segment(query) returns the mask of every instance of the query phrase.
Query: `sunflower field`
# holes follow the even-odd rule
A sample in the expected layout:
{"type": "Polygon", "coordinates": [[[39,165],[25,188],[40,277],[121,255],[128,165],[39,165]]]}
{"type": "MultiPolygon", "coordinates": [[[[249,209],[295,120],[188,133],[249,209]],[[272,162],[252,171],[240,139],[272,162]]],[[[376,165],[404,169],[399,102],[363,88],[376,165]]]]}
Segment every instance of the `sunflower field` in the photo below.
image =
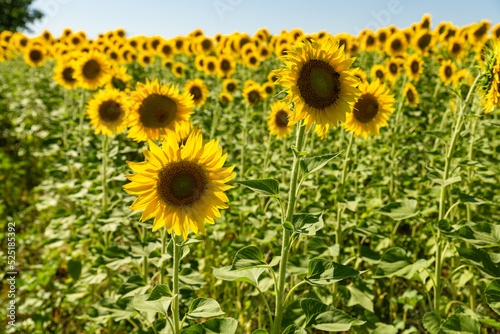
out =
{"type": "Polygon", "coordinates": [[[0,319],[4,333],[304,334],[329,332],[386,334],[399,333],[500,333],[500,144],[499,135],[500,77],[500,26],[484,21],[461,28],[444,22],[431,29],[431,17],[427,15],[407,29],[391,27],[363,31],[357,36],[320,32],[309,35],[298,29],[273,35],[263,28],[252,36],[242,33],[209,37],[201,30],[175,38],[128,36],[123,28],[91,38],[67,28],[59,38],[47,31],[32,39],[18,32],[0,32],[0,203],[3,275],[0,319]]]}

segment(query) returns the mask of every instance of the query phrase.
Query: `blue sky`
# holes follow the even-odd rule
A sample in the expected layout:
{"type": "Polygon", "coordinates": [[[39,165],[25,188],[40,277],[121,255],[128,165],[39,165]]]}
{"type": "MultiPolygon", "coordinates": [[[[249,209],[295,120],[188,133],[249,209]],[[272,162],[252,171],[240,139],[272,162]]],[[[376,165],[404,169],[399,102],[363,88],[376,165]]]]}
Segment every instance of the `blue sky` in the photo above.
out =
{"type": "Polygon", "coordinates": [[[392,25],[403,29],[420,20],[423,14],[427,13],[431,14],[434,28],[439,22],[445,21],[461,26],[487,19],[494,25],[500,22],[500,0],[350,0],[311,0],[307,1],[291,0],[195,0],[188,1],[148,0],[34,0],[33,7],[45,12],[45,18],[31,27],[34,31],[28,36],[35,36],[47,29],[58,37],[67,26],[74,31],[84,30],[89,38],[94,38],[100,33],[124,27],[128,36],[144,35],[148,36],[159,35],[168,38],[187,34],[197,28],[201,28],[210,37],[217,33],[228,34],[237,31],[252,34],[264,26],[273,34],[279,34],[282,29],[302,28],[307,34],[323,30],[335,34],[344,32],[356,35],[364,28],[375,29],[392,25]]]}

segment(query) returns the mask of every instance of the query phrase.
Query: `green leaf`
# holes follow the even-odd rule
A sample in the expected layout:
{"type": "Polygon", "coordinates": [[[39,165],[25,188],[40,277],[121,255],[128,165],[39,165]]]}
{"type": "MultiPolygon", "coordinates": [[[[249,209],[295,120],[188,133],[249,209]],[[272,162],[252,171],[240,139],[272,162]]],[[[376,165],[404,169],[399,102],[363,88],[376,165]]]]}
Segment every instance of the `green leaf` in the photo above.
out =
{"type": "Polygon", "coordinates": [[[486,300],[489,306],[498,314],[500,314],[500,279],[495,279],[487,286],[484,292],[486,297],[486,300]]]}
{"type": "Polygon", "coordinates": [[[307,331],[298,326],[294,324],[292,324],[287,327],[282,334],[307,334],[307,331]]]}
{"type": "Polygon", "coordinates": [[[261,195],[266,196],[279,197],[279,182],[274,179],[261,179],[259,180],[247,180],[233,181],[236,183],[244,186],[256,192],[261,195]]]}
{"type": "Polygon", "coordinates": [[[416,216],[420,212],[416,209],[417,207],[417,201],[413,200],[405,200],[391,203],[381,208],[378,212],[391,218],[395,220],[401,220],[409,218],[416,216]]]}
{"type": "Polygon", "coordinates": [[[468,314],[453,314],[446,319],[445,323],[442,324],[440,333],[449,334],[453,334],[457,333],[464,334],[480,334],[480,325],[477,319],[475,319],[472,315],[468,314]]]}
{"type": "Polygon", "coordinates": [[[458,175],[451,177],[444,181],[444,185],[445,187],[454,183],[460,182],[461,181],[461,177],[458,175]]]}
{"type": "Polygon", "coordinates": [[[192,302],[186,315],[189,319],[195,319],[208,318],[223,315],[226,313],[222,311],[218,302],[212,299],[208,298],[197,298],[192,302]]]}
{"type": "Polygon", "coordinates": [[[348,302],[348,306],[360,305],[361,306],[367,310],[373,313],[374,313],[374,307],[373,302],[374,296],[368,292],[366,291],[362,291],[357,288],[353,286],[350,285],[347,287],[350,293],[350,298],[348,302]]]}
{"type": "Polygon", "coordinates": [[[150,294],[138,294],[134,296],[133,303],[134,308],[141,312],[145,312],[160,313],[166,315],[168,312],[173,297],[162,297],[156,300],[148,301],[150,294]]]}
{"type": "Polygon", "coordinates": [[[331,261],[326,259],[318,259],[314,258],[309,261],[308,266],[308,271],[307,275],[305,279],[309,284],[314,285],[326,285],[343,280],[344,279],[354,277],[359,275],[359,271],[343,265],[331,261]]]}
{"type": "Polygon", "coordinates": [[[146,285],[142,276],[140,275],[131,275],[127,280],[127,281],[122,284],[117,293],[120,295],[124,295],[123,296],[122,298],[126,296],[129,293],[138,289],[142,288],[146,285]]]}
{"type": "Polygon", "coordinates": [[[348,331],[352,325],[361,325],[365,323],[349,316],[343,312],[339,310],[327,305],[316,299],[309,298],[301,300],[300,305],[306,315],[306,327],[311,327],[325,331],[348,331]]]}
{"type": "Polygon", "coordinates": [[[202,323],[194,325],[186,329],[185,329],[180,333],[184,334],[235,334],[238,324],[238,323],[235,319],[231,318],[215,318],[217,319],[212,319],[202,323]]]}
{"type": "Polygon", "coordinates": [[[433,312],[428,312],[424,314],[423,319],[423,323],[424,327],[428,330],[430,334],[438,334],[440,331],[441,323],[442,321],[439,315],[433,312]]]}
{"type": "Polygon", "coordinates": [[[398,330],[392,325],[383,324],[379,326],[376,329],[370,333],[371,334],[397,334],[398,332],[398,330]]]}
{"type": "Polygon", "coordinates": [[[216,278],[227,281],[239,281],[246,282],[255,286],[258,286],[258,280],[260,276],[266,269],[264,268],[255,268],[243,270],[235,271],[231,271],[231,265],[226,267],[218,268],[213,270],[213,273],[216,278]]]}
{"type": "Polygon", "coordinates": [[[375,274],[376,277],[390,277],[394,276],[408,278],[406,279],[411,279],[416,272],[420,269],[427,267],[427,261],[423,259],[419,260],[413,264],[406,254],[404,250],[398,247],[394,247],[385,252],[382,257],[379,263],[378,268],[375,274]]]}
{"type": "Polygon", "coordinates": [[[500,278],[500,265],[493,261],[491,257],[491,254],[479,249],[473,248],[458,248],[459,256],[465,261],[471,263],[477,267],[481,271],[485,274],[491,276],[495,278],[500,278]]]}
{"type": "Polygon", "coordinates": [[[284,223],[284,227],[289,230],[301,234],[311,235],[316,235],[316,232],[324,227],[323,213],[314,214],[306,213],[301,213],[297,214],[293,214],[292,218],[292,222],[286,225],[284,223]]]}
{"type": "Polygon", "coordinates": [[[476,223],[468,222],[464,224],[450,226],[450,224],[444,226],[438,224],[439,228],[448,236],[464,240],[477,247],[496,247],[500,246],[500,225],[487,222],[480,222],[476,223]]]}
{"type": "Polygon", "coordinates": [[[255,330],[252,334],[267,334],[269,333],[265,330],[261,329],[259,329],[255,330]]]}
{"type": "Polygon", "coordinates": [[[172,293],[167,285],[161,284],[159,284],[154,287],[146,301],[153,301],[161,299],[163,297],[173,297],[172,293]]]}
{"type": "Polygon", "coordinates": [[[330,154],[312,157],[305,158],[300,161],[300,168],[304,175],[307,175],[315,172],[319,170],[325,166],[328,162],[339,156],[341,152],[334,154],[330,154]]]}
{"type": "Polygon", "coordinates": [[[268,265],[265,261],[262,254],[259,249],[255,246],[251,245],[252,246],[247,246],[239,250],[236,254],[231,267],[231,271],[237,270],[241,270],[255,268],[269,268],[277,264],[276,262],[274,265],[272,263],[268,265]]]}
{"type": "Polygon", "coordinates": [[[68,271],[72,278],[76,281],[80,278],[82,269],[82,266],[81,261],[72,259],[68,261],[67,265],[68,271]]]}

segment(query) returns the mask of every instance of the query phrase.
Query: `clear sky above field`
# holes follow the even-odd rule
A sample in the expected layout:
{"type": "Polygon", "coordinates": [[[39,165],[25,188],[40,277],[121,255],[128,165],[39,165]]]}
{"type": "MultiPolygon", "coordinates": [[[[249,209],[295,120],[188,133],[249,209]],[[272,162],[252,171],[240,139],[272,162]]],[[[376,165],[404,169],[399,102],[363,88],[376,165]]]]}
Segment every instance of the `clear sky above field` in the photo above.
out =
{"type": "Polygon", "coordinates": [[[402,28],[408,27],[414,22],[418,22],[425,13],[431,14],[434,28],[441,21],[452,22],[459,27],[485,19],[490,21],[493,25],[500,23],[500,0],[341,0],[311,0],[307,1],[291,0],[199,0],[184,1],[156,0],[34,0],[33,7],[45,13],[45,18],[32,26],[33,32],[28,35],[35,36],[47,29],[58,37],[67,26],[75,31],[84,30],[89,38],[94,38],[100,33],[123,27],[126,31],[128,36],[143,35],[149,36],[158,35],[168,38],[187,34],[197,28],[202,28],[206,35],[212,36],[217,33],[228,34],[237,31],[253,34],[260,28],[265,27],[274,35],[284,29],[302,28],[307,34],[323,30],[334,34],[343,32],[355,35],[365,28],[375,29],[392,25],[402,28]]]}

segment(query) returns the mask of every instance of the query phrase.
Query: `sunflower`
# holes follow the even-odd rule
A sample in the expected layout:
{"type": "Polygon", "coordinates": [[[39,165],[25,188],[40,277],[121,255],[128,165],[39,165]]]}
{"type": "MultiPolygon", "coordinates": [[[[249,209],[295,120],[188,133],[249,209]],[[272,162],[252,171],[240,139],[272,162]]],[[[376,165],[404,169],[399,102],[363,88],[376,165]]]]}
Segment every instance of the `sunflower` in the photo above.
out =
{"type": "Polygon", "coordinates": [[[204,70],[204,63],[206,56],[207,55],[202,54],[195,56],[195,60],[194,62],[195,66],[198,71],[203,72],[204,70]]]}
{"type": "Polygon", "coordinates": [[[217,72],[219,77],[222,78],[228,77],[232,74],[234,73],[236,68],[234,58],[228,55],[220,55],[217,62],[217,72]]]}
{"type": "Polygon", "coordinates": [[[422,30],[415,36],[414,43],[415,48],[423,54],[428,54],[431,47],[433,46],[434,42],[434,33],[428,30],[422,30]]]}
{"type": "Polygon", "coordinates": [[[342,47],[328,39],[320,43],[306,40],[302,43],[298,43],[283,59],[287,68],[278,71],[279,78],[276,83],[288,89],[285,103],[295,102],[294,113],[289,117],[290,126],[304,119],[307,124],[308,131],[314,122],[320,129],[329,124],[337,125],[338,121],[344,121],[347,113],[351,112],[352,105],[360,93],[356,87],[360,81],[354,76],[356,69],[349,69],[354,59],[346,58],[342,47]]]}
{"type": "Polygon", "coordinates": [[[208,90],[206,86],[204,85],[203,80],[196,78],[198,79],[188,80],[184,86],[184,92],[187,92],[192,95],[193,100],[196,107],[200,107],[204,105],[206,100],[208,96],[208,90]]]}
{"type": "Polygon", "coordinates": [[[370,71],[370,76],[372,81],[377,80],[377,79],[383,82],[386,80],[386,68],[384,65],[380,64],[377,64],[373,66],[370,71]]]}
{"type": "Polygon", "coordinates": [[[406,71],[408,76],[411,81],[419,81],[423,70],[423,62],[420,57],[416,52],[408,57],[405,63],[406,71]]]}
{"type": "Polygon", "coordinates": [[[163,142],[161,149],[149,140],[149,150],[143,149],[147,161],[138,163],[128,161],[128,166],[137,173],[125,176],[132,182],[124,186],[125,191],[138,197],[129,208],[133,210],[145,210],[141,218],[142,222],[154,217],[153,231],[165,226],[168,232],[181,236],[186,240],[190,229],[195,233],[205,234],[204,222],[214,225],[214,220],[220,217],[220,209],[229,208],[226,204],[229,200],[224,192],[233,187],[225,184],[234,178],[236,173],[232,172],[234,167],[223,167],[227,154],[223,155],[218,140],[213,140],[204,145],[201,131],[196,131],[189,136],[184,147],[179,147],[178,143],[170,136],[163,142]]]}
{"type": "Polygon", "coordinates": [[[488,113],[500,106],[500,43],[497,43],[494,49],[488,50],[485,53],[484,73],[478,83],[480,93],[483,96],[482,103],[485,108],[485,113],[488,113]]]}
{"type": "Polygon", "coordinates": [[[450,56],[456,59],[459,58],[464,50],[465,44],[462,38],[458,37],[454,37],[449,40],[449,43],[448,52],[450,56]]]}
{"type": "Polygon", "coordinates": [[[408,104],[413,106],[417,106],[419,102],[419,96],[417,91],[414,85],[410,83],[407,83],[405,86],[404,91],[404,95],[408,104]]]}
{"type": "Polygon", "coordinates": [[[491,25],[490,22],[482,20],[479,24],[478,24],[473,27],[469,32],[469,39],[473,45],[477,44],[485,40],[486,39],[491,25]]]}
{"type": "Polygon", "coordinates": [[[263,45],[258,48],[258,53],[260,57],[261,60],[269,59],[270,58],[272,54],[271,50],[268,46],[264,45],[263,45]]]}
{"type": "Polygon", "coordinates": [[[362,47],[363,47],[365,51],[373,51],[376,49],[377,45],[377,41],[376,36],[372,31],[368,30],[366,30],[366,32],[363,37],[362,42],[362,47]]]}
{"type": "Polygon", "coordinates": [[[209,56],[205,58],[204,63],[204,72],[208,75],[215,74],[217,71],[217,58],[214,56],[209,56]]]}
{"type": "Polygon", "coordinates": [[[139,58],[138,59],[141,66],[145,67],[150,64],[154,63],[154,56],[152,53],[145,51],[144,51],[139,54],[139,58]]]}
{"type": "Polygon", "coordinates": [[[268,81],[273,82],[271,83],[275,84],[279,77],[278,74],[278,72],[273,70],[273,71],[270,72],[267,76],[268,81]]]}
{"type": "Polygon", "coordinates": [[[376,31],[376,38],[379,46],[380,46],[383,48],[389,36],[390,32],[388,29],[384,28],[381,28],[376,31]]]}
{"type": "Polygon", "coordinates": [[[136,91],[131,93],[132,104],[131,108],[129,137],[137,141],[144,141],[147,139],[158,140],[166,134],[166,128],[176,132],[188,121],[195,103],[187,92],[180,94],[178,88],[170,84],[166,85],[161,85],[156,78],[151,82],[147,79],[145,84],[137,83],[136,91]]]}
{"type": "Polygon", "coordinates": [[[266,97],[273,96],[275,92],[274,84],[271,82],[267,82],[263,84],[262,87],[263,92],[266,97]]]}
{"type": "Polygon", "coordinates": [[[172,72],[177,78],[181,78],[184,74],[185,65],[183,63],[177,62],[173,64],[172,72]]]}
{"type": "Polygon", "coordinates": [[[47,58],[47,52],[45,48],[41,46],[36,44],[32,44],[25,49],[24,54],[24,59],[27,64],[33,67],[37,67],[42,66],[47,58]]]}
{"type": "Polygon", "coordinates": [[[360,68],[358,68],[356,72],[354,74],[355,77],[358,78],[360,83],[364,83],[367,82],[367,73],[363,70],[360,68]]]}
{"type": "Polygon", "coordinates": [[[129,83],[132,77],[131,76],[127,74],[127,67],[125,66],[113,66],[110,72],[110,83],[113,87],[122,91],[123,91],[129,88],[129,83]]]}
{"type": "Polygon", "coordinates": [[[172,70],[173,62],[173,60],[169,58],[165,58],[167,59],[163,59],[161,63],[163,67],[167,69],[172,70]]]}
{"type": "Polygon", "coordinates": [[[257,84],[253,84],[255,85],[251,85],[243,90],[243,94],[242,94],[245,99],[246,103],[247,103],[252,106],[256,105],[259,101],[263,100],[264,96],[263,90],[261,86],[257,84]]]}
{"type": "Polygon", "coordinates": [[[496,25],[492,30],[492,38],[495,40],[499,41],[500,39],[500,23],[496,25]]]}
{"type": "Polygon", "coordinates": [[[70,58],[66,57],[57,63],[54,69],[54,75],[53,79],[61,86],[67,89],[72,89],[77,87],[77,81],[74,75],[75,71],[74,63],[70,58]]]}
{"type": "Polygon", "coordinates": [[[225,79],[223,82],[223,91],[228,93],[231,94],[235,93],[236,92],[238,88],[238,84],[236,80],[229,78],[230,79],[225,79]]]}
{"type": "Polygon", "coordinates": [[[360,86],[362,93],[360,97],[354,106],[353,112],[347,116],[347,120],[342,124],[347,131],[353,132],[356,137],[360,135],[367,139],[370,132],[375,136],[379,134],[379,128],[388,125],[387,120],[389,115],[393,112],[394,108],[392,106],[395,101],[394,97],[386,87],[378,80],[377,80],[369,84],[361,84],[360,86]]]}
{"type": "Polygon", "coordinates": [[[86,54],[79,54],[75,66],[75,77],[80,83],[83,88],[91,89],[93,90],[109,82],[109,66],[105,56],[98,52],[94,52],[86,54]]]}
{"type": "Polygon", "coordinates": [[[259,55],[255,52],[251,52],[243,57],[243,63],[249,68],[255,69],[255,68],[259,67],[260,63],[259,55]]]}
{"type": "Polygon", "coordinates": [[[404,55],[406,51],[407,44],[406,42],[406,38],[403,32],[396,32],[396,33],[390,36],[385,46],[385,50],[388,54],[393,56],[404,55]]]}
{"type": "Polygon", "coordinates": [[[233,101],[233,99],[232,95],[226,92],[223,92],[219,94],[219,101],[222,106],[227,106],[229,103],[233,101]]]}
{"type": "Polygon", "coordinates": [[[125,93],[113,88],[99,91],[97,94],[94,94],[92,100],[89,101],[86,112],[92,126],[95,127],[95,134],[101,133],[109,136],[124,132],[128,124],[128,97],[125,93]]]}
{"type": "Polygon", "coordinates": [[[395,58],[391,58],[387,61],[386,68],[387,77],[392,83],[396,80],[399,75],[401,71],[401,62],[399,59],[395,58]]]}
{"type": "Polygon", "coordinates": [[[246,80],[244,84],[243,90],[244,90],[254,85],[260,86],[259,85],[256,81],[255,81],[251,79],[247,80],[246,80]]]}
{"type": "Polygon", "coordinates": [[[276,101],[270,105],[271,111],[270,115],[267,117],[269,129],[270,133],[280,139],[283,137],[289,136],[293,126],[290,126],[288,120],[289,117],[292,113],[289,107],[285,102],[281,101],[276,101]]]}
{"type": "Polygon", "coordinates": [[[453,81],[454,76],[456,71],[456,64],[450,60],[447,60],[443,61],[439,70],[439,76],[444,84],[446,85],[450,85],[453,81]]]}

